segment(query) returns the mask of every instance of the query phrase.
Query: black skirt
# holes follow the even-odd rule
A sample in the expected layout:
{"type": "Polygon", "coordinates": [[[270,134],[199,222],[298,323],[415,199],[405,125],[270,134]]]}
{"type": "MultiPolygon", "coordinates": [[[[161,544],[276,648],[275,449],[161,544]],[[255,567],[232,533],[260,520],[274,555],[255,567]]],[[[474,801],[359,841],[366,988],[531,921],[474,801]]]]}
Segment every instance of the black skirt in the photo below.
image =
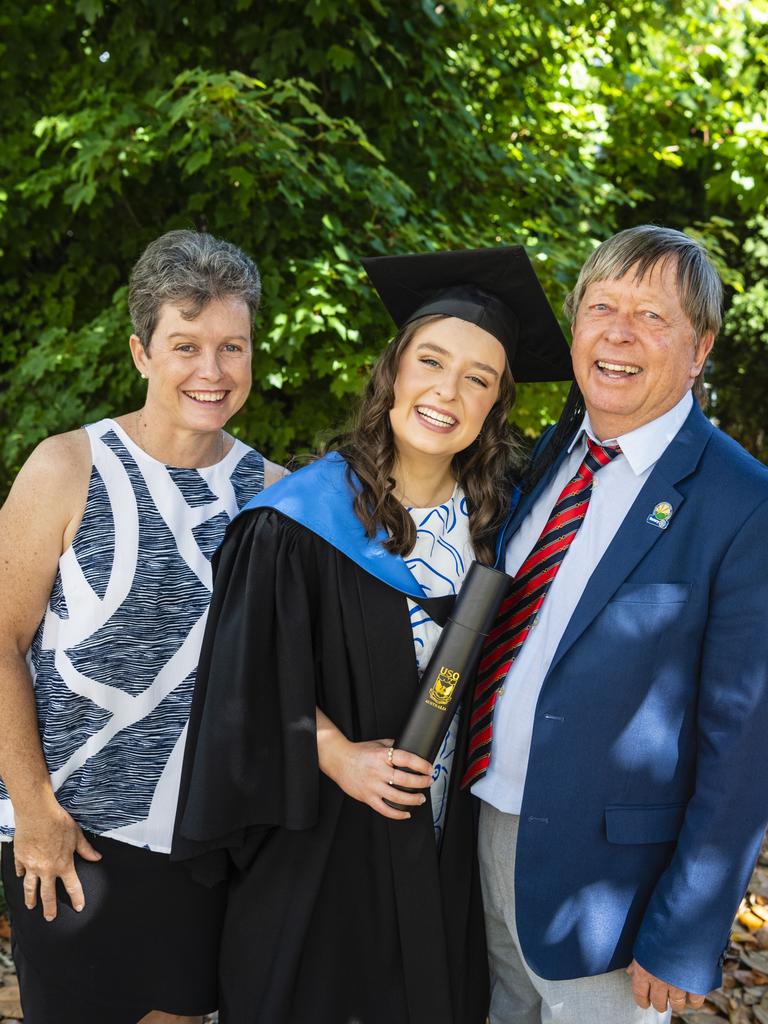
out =
{"type": "Polygon", "coordinates": [[[199,1015],[218,1008],[217,977],[218,955],[225,904],[225,885],[206,887],[194,881],[185,866],[172,863],[168,856],[89,834],[87,838],[104,857],[95,863],[76,858],[77,870],[85,893],[86,907],[76,914],[59,882],[59,911],[53,923],[44,921],[40,904],[31,912],[24,905],[22,879],[15,876],[12,843],[2,843],[2,876],[13,929],[14,949],[26,1022],[30,1024],[106,1024],[131,1024],[153,1009],[184,1015],[199,1015]]]}

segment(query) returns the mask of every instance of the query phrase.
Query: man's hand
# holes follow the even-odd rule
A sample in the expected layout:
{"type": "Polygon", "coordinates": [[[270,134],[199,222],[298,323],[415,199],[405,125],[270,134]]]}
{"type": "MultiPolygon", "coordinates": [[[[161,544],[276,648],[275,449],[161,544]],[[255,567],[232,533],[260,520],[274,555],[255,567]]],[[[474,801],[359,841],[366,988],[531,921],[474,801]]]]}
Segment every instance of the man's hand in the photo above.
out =
{"type": "Polygon", "coordinates": [[[53,921],[57,915],[56,882],[60,877],[74,909],[79,912],[86,905],[83,891],[74,863],[75,852],[88,861],[98,861],[102,856],[90,844],[80,828],[64,809],[56,804],[44,813],[28,817],[17,814],[14,850],[16,875],[24,879],[23,884],[25,904],[28,909],[34,909],[37,904],[38,886],[45,921],[53,921]]]}
{"type": "Polygon", "coordinates": [[[668,1002],[673,1012],[680,1013],[688,1003],[692,1009],[698,1009],[703,1005],[705,996],[685,991],[669,984],[651,974],[633,960],[627,971],[631,979],[633,996],[638,1007],[646,1009],[650,1006],[662,1013],[666,1010],[668,1002]]]}

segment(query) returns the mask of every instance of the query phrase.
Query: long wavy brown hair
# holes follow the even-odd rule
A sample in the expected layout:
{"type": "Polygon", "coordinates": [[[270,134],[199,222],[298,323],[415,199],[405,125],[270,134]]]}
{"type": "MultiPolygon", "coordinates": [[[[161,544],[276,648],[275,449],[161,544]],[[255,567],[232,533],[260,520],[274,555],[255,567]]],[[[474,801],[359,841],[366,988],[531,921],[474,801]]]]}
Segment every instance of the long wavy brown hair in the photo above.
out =
{"type": "MultiPolygon", "coordinates": [[[[389,535],[384,547],[394,554],[407,555],[416,542],[416,529],[412,518],[393,492],[395,481],[393,475],[397,454],[389,413],[394,404],[394,386],[403,352],[420,328],[444,317],[428,316],[409,323],[387,347],[374,367],[350,428],[327,443],[326,450],[339,450],[362,485],[354,500],[354,509],[368,537],[373,537],[381,526],[389,535]]],[[[498,399],[490,411],[476,440],[452,459],[452,473],[467,497],[471,537],[477,561],[493,564],[495,536],[504,516],[509,496],[510,479],[522,462],[521,450],[510,429],[507,418],[515,397],[515,384],[507,364],[500,382],[498,399]]]]}

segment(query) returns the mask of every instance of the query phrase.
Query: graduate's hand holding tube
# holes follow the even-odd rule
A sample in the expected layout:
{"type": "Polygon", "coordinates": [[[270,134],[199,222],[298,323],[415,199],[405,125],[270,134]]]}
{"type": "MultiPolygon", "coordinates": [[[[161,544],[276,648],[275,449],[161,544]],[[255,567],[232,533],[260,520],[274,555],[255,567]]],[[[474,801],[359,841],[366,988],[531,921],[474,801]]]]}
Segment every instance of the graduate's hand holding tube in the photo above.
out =
{"type": "Polygon", "coordinates": [[[393,820],[408,820],[410,811],[389,806],[384,800],[392,795],[392,786],[399,787],[397,798],[402,808],[417,807],[426,801],[425,791],[432,784],[432,765],[423,758],[404,750],[393,749],[394,740],[386,739],[361,742],[350,742],[318,707],[316,711],[319,762],[321,770],[335,782],[350,797],[366,804],[378,813],[393,820]]]}
{"type": "MultiPolygon", "coordinates": [[[[436,757],[479,659],[483,643],[494,622],[499,608],[508,591],[512,579],[503,572],[473,561],[464,580],[456,602],[420,680],[420,688],[410,715],[398,739],[398,763],[407,750],[431,760],[436,757]]],[[[389,806],[400,807],[400,798],[395,802],[386,797],[389,806]]]]}

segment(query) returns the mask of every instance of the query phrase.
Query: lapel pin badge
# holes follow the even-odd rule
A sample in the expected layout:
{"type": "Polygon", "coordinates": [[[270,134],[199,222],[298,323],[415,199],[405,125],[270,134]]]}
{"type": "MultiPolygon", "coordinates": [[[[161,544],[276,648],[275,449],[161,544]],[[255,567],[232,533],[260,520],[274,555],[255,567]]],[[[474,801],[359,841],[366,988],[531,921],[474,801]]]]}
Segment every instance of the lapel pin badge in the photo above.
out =
{"type": "Polygon", "coordinates": [[[673,506],[668,502],[664,501],[656,504],[653,510],[646,521],[662,530],[667,528],[670,519],[673,513],[673,506]]]}

